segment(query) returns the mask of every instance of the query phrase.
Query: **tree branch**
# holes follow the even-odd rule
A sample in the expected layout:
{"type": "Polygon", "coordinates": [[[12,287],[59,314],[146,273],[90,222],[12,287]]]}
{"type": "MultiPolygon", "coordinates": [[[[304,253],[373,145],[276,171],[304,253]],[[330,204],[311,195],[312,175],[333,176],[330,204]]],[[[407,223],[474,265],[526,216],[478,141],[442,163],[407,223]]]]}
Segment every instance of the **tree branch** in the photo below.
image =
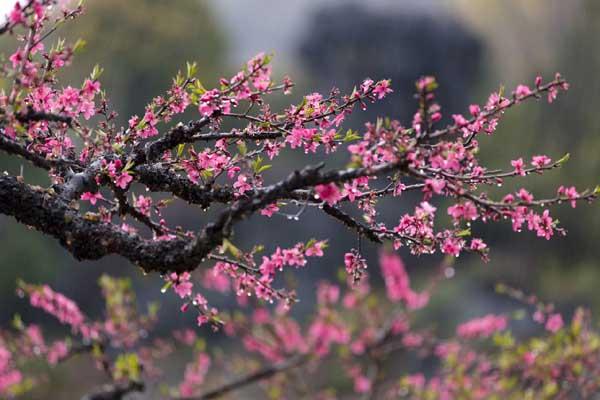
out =
{"type": "Polygon", "coordinates": [[[296,355],[278,364],[272,365],[253,373],[243,376],[224,385],[204,393],[196,397],[191,397],[179,398],[175,400],[204,400],[215,399],[225,395],[230,392],[243,387],[271,377],[275,375],[290,370],[307,362],[311,359],[305,355],[296,355]]]}
{"type": "Polygon", "coordinates": [[[135,392],[143,392],[145,388],[143,383],[132,381],[125,383],[121,383],[107,384],[100,387],[93,392],[82,397],[81,400],[121,400],[130,393],[135,392]]]}

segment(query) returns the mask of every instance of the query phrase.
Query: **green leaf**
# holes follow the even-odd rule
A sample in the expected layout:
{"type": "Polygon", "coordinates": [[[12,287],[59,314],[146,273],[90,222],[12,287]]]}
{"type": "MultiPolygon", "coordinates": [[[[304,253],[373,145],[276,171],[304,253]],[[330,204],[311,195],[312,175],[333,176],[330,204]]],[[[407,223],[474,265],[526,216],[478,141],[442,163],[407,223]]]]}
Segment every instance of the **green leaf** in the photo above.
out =
{"type": "Polygon", "coordinates": [[[161,293],[165,293],[173,284],[173,282],[169,280],[164,284],[160,290],[161,293]]]}
{"type": "Polygon", "coordinates": [[[243,156],[245,156],[247,153],[247,147],[245,142],[240,142],[237,144],[238,152],[243,156]]]}
{"type": "Polygon", "coordinates": [[[13,316],[12,325],[15,329],[20,331],[24,329],[24,324],[20,315],[18,313],[13,316]]]}
{"type": "Polygon", "coordinates": [[[115,362],[114,378],[117,380],[125,378],[135,381],[139,381],[140,377],[140,366],[137,354],[133,353],[126,353],[118,356],[115,362]]]}
{"type": "Polygon", "coordinates": [[[86,41],[82,39],[78,39],[73,46],[73,53],[77,53],[83,50],[85,47],[87,43],[86,41]]]}
{"type": "Polygon", "coordinates": [[[350,129],[348,129],[343,140],[344,142],[348,142],[357,140],[361,139],[361,136],[357,134],[358,133],[350,129]]]}
{"type": "Polygon", "coordinates": [[[201,338],[198,338],[195,343],[195,348],[197,351],[204,352],[206,349],[206,343],[205,339],[201,338]]]}
{"type": "Polygon", "coordinates": [[[556,162],[556,164],[560,166],[561,165],[567,162],[570,158],[570,153],[566,153],[563,157],[556,162]]]}
{"type": "Polygon", "coordinates": [[[227,239],[224,239],[223,242],[222,246],[221,251],[222,254],[228,252],[235,258],[239,258],[241,254],[241,251],[227,239]]]}
{"type": "Polygon", "coordinates": [[[271,168],[273,166],[271,165],[264,165],[260,167],[257,173],[258,174],[259,174],[271,168]]]}
{"type": "Polygon", "coordinates": [[[178,145],[177,150],[177,158],[180,158],[182,155],[186,145],[184,144],[186,143],[182,143],[178,145]]]}
{"type": "Polygon", "coordinates": [[[208,169],[206,169],[202,171],[201,174],[202,179],[207,180],[208,180],[213,177],[213,171],[208,169]]]}
{"type": "Polygon", "coordinates": [[[258,156],[252,163],[253,170],[255,175],[259,174],[271,168],[273,166],[271,165],[264,165],[261,163],[265,160],[260,156],[258,156]]]}
{"type": "Polygon", "coordinates": [[[147,311],[149,316],[153,318],[156,317],[160,308],[160,306],[159,302],[149,302],[147,308],[148,309],[147,311]]]}
{"type": "Polygon", "coordinates": [[[470,228],[469,228],[462,230],[456,233],[456,236],[459,237],[464,237],[469,236],[471,235],[471,231],[470,228]]]}
{"type": "Polygon", "coordinates": [[[194,93],[198,95],[201,95],[205,93],[207,91],[199,80],[195,80],[193,88],[194,93]]]}
{"type": "Polygon", "coordinates": [[[125,172],[132,172],[129,170],[135,166],[135,162],[133,160],[129,160],[125,166],[122,171],[125,172]]]}
{"type": "Polygon", "coordinates": [[[493,337],[493,343],[499,347],[505,348],[512,347],[515,343],[515,341],[510,332],[505,332],[501,333],[496,333],[493,337]]]}
{"type": "Polygon", "coordinates": [[[189,79],[193,77],[197,74],[197,63],[195,62],[189,63],[191,62],[186,62],[186,66],[187,72],[186,71],[187,77],[187,79],[189,79]]]}
{"type": "Polygon", "coordinates": [[[113,143],[112,146],[113,151],[114,151],[118,154],[123,154],[123,147],[124,147],[122,143],[113,143]]]}
{"type": "Polygon", "coordinates": [[[518,320],[523,320],[526,316],[527,315],[525,310],[521,309],[517,309],[519,310],[515,310],[512,314],[513,319],[518,320]]]}
{"type": "Polygon", "coordinates": [[[94,67],[90,76],[90,79],[93,81],[98,80],[104,71],[103,67],[102,69],[97,63],[94,67]]]}

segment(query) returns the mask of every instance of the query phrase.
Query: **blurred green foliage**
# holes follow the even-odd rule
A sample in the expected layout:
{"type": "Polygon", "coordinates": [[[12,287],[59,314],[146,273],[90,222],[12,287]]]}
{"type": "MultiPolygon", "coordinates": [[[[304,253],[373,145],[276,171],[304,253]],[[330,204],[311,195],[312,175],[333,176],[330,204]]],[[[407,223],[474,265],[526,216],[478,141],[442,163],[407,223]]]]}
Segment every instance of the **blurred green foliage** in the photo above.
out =
{"type": "MultiPolygon", "coordinates": [[[[530,160],[532,155],[545,154],[557,160],[566,153],[571,153],[570,160],[561,168],[538,177],[507,182],[497,193],[526,186],[538,197],[553,197],[559,185],[575,185],[578,189],[593,188],[600,182],[600,122],[597,111],[600,100],[600,81],[594,78],[600,68],[600,53],[597,48],[600,37],[600,2],[593,0],[581,0],[569,5],[575,7],[570,16],[563,1],[493,2],[494,13],[485,13],[488,34],[501,34],[501,38],[489,39],[506,44],[489,46],[496,52],[488,61],[489,69],[486,87],[482,87],[481,94],[488,92],[500,81],[510,88],[518,81],[532,85],[533,77],[539,74],[550,80],[558,70],[571,84],[571,89],[554,104],[530,103],[509,111],[494,138],[481,138],[483,159],[492,167],[510,169],[507,160],[519,158],[530,160]],[[495,17],[508,14],[515,18],[509,21],[515,29],[506,29],[506,20],[495,17]]],[[[556,237],[550,243],[526,234],[513,235],[509,226],[489,232],[500,246],[492,249],[492,259],[487,276],[490,285],[492,281],[505,280],[560,303],[591,305],[593,310],[600,310],[600,294],[591,284],[600,280],[597,243],[600,238],[600,214],[597,204],[579,204],[575,210],[566,204],[552,211],[569,234],[565,237],[556,237]]]]}
{"type": "Polygon", "coordinates": [[[61,29],[57,34],[75,42],[79,37],[87,42],[84,51],[78,54],[72,66],[66,69],[67,79],[75,84],[81,82],[98,63],[104,70],[101,81],[114,107],[120,114],[122,122],[135,113],[143,113],[143,107],[154,97],[163,93],[171,84],[171,80],[179,70],[185,70],[185,61],[197,61],[200,76],[210,84],[216,81],[218,71],[223,70],[224,39],[205,2],[193,0],[93,0],[87,2],[85,15],[61,29]]]}

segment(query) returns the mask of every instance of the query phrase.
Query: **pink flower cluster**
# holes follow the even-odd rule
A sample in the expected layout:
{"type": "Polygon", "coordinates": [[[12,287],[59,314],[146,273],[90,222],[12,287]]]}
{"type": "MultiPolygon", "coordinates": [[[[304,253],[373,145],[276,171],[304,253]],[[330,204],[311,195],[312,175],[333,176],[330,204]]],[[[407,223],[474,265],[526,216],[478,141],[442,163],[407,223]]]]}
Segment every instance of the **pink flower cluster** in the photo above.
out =
{"type": "Polygon", "coordinates": [[[0,344],[0,394],[7,395],[10,393],[10,389],[16,385],[18,385],[23,380],[23,376],[21,372],[12,365],[12,356],[10,352],[4,345],[0,344]]]}
{"type": "Polygon", "coordinates": [[[24,289],[29,292],[30,304],[36,308],[40,308],[49,314],[57,318],[61,323],[69,325],[76,332],[80,332],[85,335],[94,335],[94,331],[89,329],[86,325],[84,316],[75,302],[61,294],[52,290],[49,286],[45,285],[37,287],[29,286],[24,289]]]}
{"type": "Polygon", "coordinates": [[[396,254],[384,251],[380,255],[380,264],[381,270],[385,283],[388,297],[392,302],[404,301],[409,309],[418,309],[424,307],[428,302],[429,298],[429,294],[425,292],[417,293],[410,288],[410,279],[405,269],[404,264],[400,257],[396,254]]]}
{"type": "Polygon", "coordinates": [[[506,329],[507,325],[507,317],[489,314],[484,317],[473,319],[458,326],[456,332],[458,336],[466,339],[481,338],[485,338],[490,336],[496,332],[506,329]]]}
{"type": "Polygon", "coordinates": [[[179,395],[186,397],[193,397],[202,386],[211,363],[210,357],[205,352],[198,352],[195,362],[188,364],[185,369],[183,381],[179,384],[179,395]]]}

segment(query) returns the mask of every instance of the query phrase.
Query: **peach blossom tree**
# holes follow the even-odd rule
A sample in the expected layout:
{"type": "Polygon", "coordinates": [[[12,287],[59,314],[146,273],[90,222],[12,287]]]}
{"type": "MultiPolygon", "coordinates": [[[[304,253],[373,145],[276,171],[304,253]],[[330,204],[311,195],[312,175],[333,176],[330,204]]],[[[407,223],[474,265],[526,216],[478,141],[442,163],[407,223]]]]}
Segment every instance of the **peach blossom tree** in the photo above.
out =
{"type": "Polygon", "coordinates": [[[147,274],[159,274],[165,281],[162,291],[171,291],[181,299],[181,312],[194,313],[198,326],[207,324],[241,344],[243,350],[226,356],[212,350],[193,325],[160,339],[148,334],[158,321],[154,304],[142,312],[129,281],[103,276],[99,283],[106,310],[98,320],[87,316],[76,303],[46,285],[18,282],[17,294],[63,323],[65,338],[49,342],[39,325],[18,318],[0,332],[0,392],[3,398],[15,398],[35,387],[44,378],[28,371],[27,364],[42,361],[54,367],[76,357],[85,357],[106,375],[106,385],[91,389],[85,399],[121,399],[133,392],[153,392],[170,399],[213,399],[258,383],[269,397],[330,399],[348,395],[338,382],[326,382],[322,371],[333,366],[358,398],[476,399],[491,398],[588,398],[599,391],[600,337],[591,324],[589,313],[580,308],[568,322],[548,303],[511,287],[499,286],[498,291],[523,303],[527,313],[488,314],[458,325],[452,337],[438,337],[433,326],[415,326],[414,319],[452,270],[453,259],[464,253],[476,253],[486,262],[490,249],[471,223],[511,224],[516,236],[522,230],[546,240],[566,233],[550,213],[553,206],[563,202],[575,205],[597,199],[600,189],[581,190],[569,185],[551,188],[552,196],[538,198],[525,188],[495,198],[488,192],[508,179],[521,180],[559,168],[568,160],[568,156],[509,157],[503,170],[483,165],[478,157],[479,147],[491,141],[504,114],[524,102],[542,100],[552,103],[569,85],[560,75],[492,93],[482,105],[472,104],[464,115],[454,114],[446,126],[435,93],[437,83],[433,77],[421,77],[416,84],[417,111],[406,124],[388,118],[366,123],[363,132],[342,128],[349,115],[393,94],[390,80],[364,79],[350,92],[308,93],[300,102],[278,110],[268,105],[269,97],[288,95],[295,86],[290,78],[274,81],[268,55],[258,54],[233,76],[221,78],[217,88],[204,88],[192,62],[174,78],[170,89],[145,106],[144,114],[131,116],[121,127],[101,84],[102,68],[96,67],[79,87],[61,86],[57,73],[69,66],[80,44],[51,39],[58,26],[82,14],[82,8],[54,0],[22,0],[15,3],[0,31],[19,43],[1,69],[6,83],[0,94],[0,150],[8,156],[19,157],[48,174],[47,186],[32,186],[21,176],[0,174],[0,212],[58,241],[77,260],[96,260],[116,253],[147,274]],[[337,244],[335,238],[309,237],[301,243],[256,243],[251,249],[236,245],[235,225],[257,213],[267,226],[274,219],[299,219],[307,208],[314,208],[359,238],[380,245],[379,260],[367,260],[359,245],[345,250],[345,272],[338,282],[318,282],[315,313],[300,322],[290,314],[298,295],[276,279],[285,271],[309,267],[310,261],[337,244]],[[200,209],[218,209],[215,219],[191,231],[172,224],[163,214],[176,198],[200,209]],[[397,251],[402,247],[419,257],[442,252],[444,261],[423,287],[415,288],[397,251]],[[186,348],[190,358],[179,383],[162,381],[166,360],[176,347],[186,348]],[[302,154],[306,166],[274,181],[265,176],[273,161],[293,152],[302,154]],[[433,374],[389,367],[400,352],[436,360],[433,374]],[[379,200],[404,201],[406,191],[418,199],[410,212],[396,214],[394,225],[382,221],[379,200]],[[510,333],[511,320],[528,316],[543,329],[537,337],[520,339],[510,333]],[[211,303],[211,292],[229,293],[244,311],[219,311],[211,303]],[[320,153],[337,153],[348,161],[342,169],[313,160],[320,153]],[[370,288],[369,275],[381,274],[386,286],[381,296],[370,288]],[[189,123],[172,122],[191,109],[197,117],[189,123]],[[240,128],[223,130],[229,120],[240,128]],[[224,378],[222,370],[229,370],[234,378],[224,378]],[[314,385],[301,378],[314,375],[314,385]]]}

